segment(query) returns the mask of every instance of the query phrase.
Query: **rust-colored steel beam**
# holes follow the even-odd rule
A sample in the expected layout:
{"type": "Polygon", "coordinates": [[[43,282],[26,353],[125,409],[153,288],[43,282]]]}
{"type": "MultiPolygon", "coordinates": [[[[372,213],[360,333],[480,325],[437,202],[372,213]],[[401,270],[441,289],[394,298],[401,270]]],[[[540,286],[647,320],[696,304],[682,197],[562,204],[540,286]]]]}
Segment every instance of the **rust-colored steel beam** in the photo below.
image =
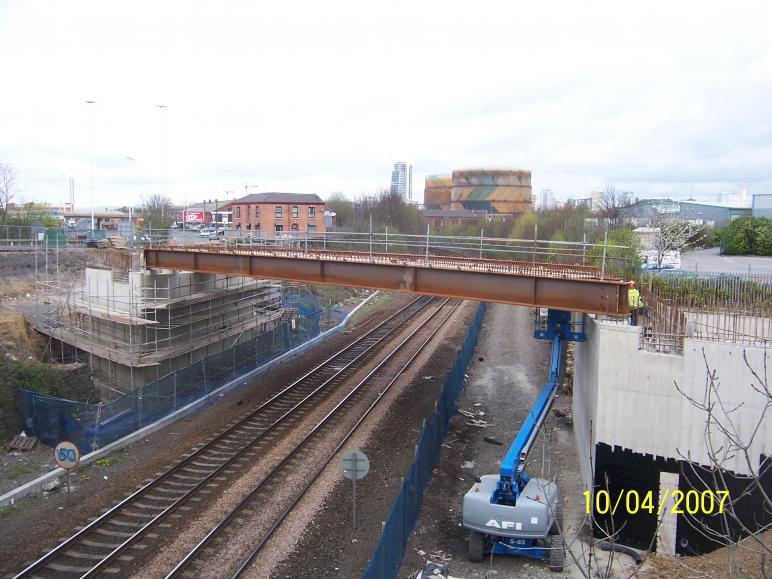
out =
{"type": "Polygon", "coordinates": [[[145,267],[249,276],[312,283],[409,292],[429,295],[622,316],[629,312],[626,284],[623,280],[604,278],[593,268],[507,261],[430,256],[428,260],[421,256],[348,252],[299,251],[267,248],[225,250],[224,249],[195,248],[149,248],[144,250],[145,267]]]}

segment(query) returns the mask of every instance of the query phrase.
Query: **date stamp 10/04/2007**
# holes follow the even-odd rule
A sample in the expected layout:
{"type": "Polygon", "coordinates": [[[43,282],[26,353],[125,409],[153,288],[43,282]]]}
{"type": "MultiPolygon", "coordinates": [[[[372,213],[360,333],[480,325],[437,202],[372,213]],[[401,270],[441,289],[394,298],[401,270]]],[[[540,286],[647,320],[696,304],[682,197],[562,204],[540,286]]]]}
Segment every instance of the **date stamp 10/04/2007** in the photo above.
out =
{"type": "Polygon", "coordinates": [[[607,490],[598,490],[594,494],[590,491],[584,491],[585,505],[586,514],[593,512],[597,515],[615,514],[620,507],[628,514],[633,515],[641,512],[656,513],[661,516],[667,507],[671,514],[706,514],[723,513],[726,502],[729,496],[729,491],[723,490],[716,491],[706,490],[700,492],[695,490],[684,491],[666,489],[662,495],[655,495],[653,491],[641,493],[634,489],[621,491],[613,498],[607,490]],[[666,505],[669,496],[673,504],[666,505]]]}

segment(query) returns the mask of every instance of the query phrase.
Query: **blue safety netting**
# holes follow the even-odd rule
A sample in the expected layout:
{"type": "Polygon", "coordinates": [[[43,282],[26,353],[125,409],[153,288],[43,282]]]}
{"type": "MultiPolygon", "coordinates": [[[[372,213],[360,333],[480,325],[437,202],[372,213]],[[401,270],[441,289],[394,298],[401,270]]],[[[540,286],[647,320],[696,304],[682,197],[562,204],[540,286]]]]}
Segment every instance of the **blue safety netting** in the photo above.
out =
{"type": "Polygon", "coordinates": [[[100,448],[149,424],[190,403],[239,376],[256,368],[320,334],[320,322],[323,318],[332,325],[341,322],[345,314],[340,310],[320,307],[318,298],[312,295],[296,294],[284,302],[284,307],[297,309],[297,314],[270,331],[260,334],[256,339],[242,343],[226,351],[208,356],[186,367],[177,370],[130,392],[111,402],[102,404],[89,404],[45,395],[22,388],[18,389],[19,410],[24,424],[25,431],[36,436],[45,443],[53,446],[62,440],[71,440],[84,453],[100,448]]]}
{"type": "Polygon", "coordinates": [[[467,332],[461,349],[457,356],[453,366],[444,383],[437,401],[435,412],[425,423],[419,437],[415,458],[402,482],[400,492],[393,504],[390,513],[369,563],[362,577],[368,579],[392,578],[396,576],[404,558],[407,541],[418,519],[424,489],[431,479],[433,470],[440,458],[441,445],[446,434],[455,409],[455,402],[465,383],[465,373],[475,348],[487,304],[481,303],[467,332]]]}

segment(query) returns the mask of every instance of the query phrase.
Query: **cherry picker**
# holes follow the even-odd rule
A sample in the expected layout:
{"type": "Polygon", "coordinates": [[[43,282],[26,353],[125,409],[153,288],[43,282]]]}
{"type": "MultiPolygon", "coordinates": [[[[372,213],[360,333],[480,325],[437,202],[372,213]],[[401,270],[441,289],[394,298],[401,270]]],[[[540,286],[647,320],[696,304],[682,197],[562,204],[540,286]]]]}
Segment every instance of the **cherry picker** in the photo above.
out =
{"type": "Polygon", "coordinates": [[[502,461],[498,475],[484,475],[463,497],[463,525],[471,531],[469,542],[469,558],[473,561],[481,561],[485,555],[494,554],[520,555],[547,561],[549,568],[554,571],[563,571],[565,555],[563,540],[559,533],[562,523],[562,505],[559,501],[557,485],[553,482],[531,477],[524,470],[526,459],[542,424],[548,414],[558,386],[566,340],[584,341],[583,331],[573,331],[570,312],[549,309],[544,316],[543,310],[538,313],[534,338],[551,340],[552,344],[548,379],[502,461]]]}

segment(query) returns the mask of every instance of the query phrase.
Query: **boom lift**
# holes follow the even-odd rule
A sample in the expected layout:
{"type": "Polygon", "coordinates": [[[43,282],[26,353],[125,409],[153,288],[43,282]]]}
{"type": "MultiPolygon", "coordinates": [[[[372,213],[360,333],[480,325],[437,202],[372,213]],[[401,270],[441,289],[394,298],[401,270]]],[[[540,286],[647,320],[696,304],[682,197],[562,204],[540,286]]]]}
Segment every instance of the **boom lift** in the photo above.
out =
{"type": "Polygon", "coordinates": [[[558,531],[562,524],[562,505],[558,501],[558,489],[554,482],[530,477],[524,469],[527,456],[553,401],[558,385],[565,344],[567,340],[584,341],[583,331],[572,331],[570,312],[549,309],[547,315],[538,315],[534,337],[552,341],[549,377],[501,463],[499,475],[484,475],[463,497],[463,526],[471,530],[469,542],[469,559],[480,562],[486,554],[509,554],[526,556],[547,561],[551,571],[562,571],[565,557],[563,540],[558,531]]]}

